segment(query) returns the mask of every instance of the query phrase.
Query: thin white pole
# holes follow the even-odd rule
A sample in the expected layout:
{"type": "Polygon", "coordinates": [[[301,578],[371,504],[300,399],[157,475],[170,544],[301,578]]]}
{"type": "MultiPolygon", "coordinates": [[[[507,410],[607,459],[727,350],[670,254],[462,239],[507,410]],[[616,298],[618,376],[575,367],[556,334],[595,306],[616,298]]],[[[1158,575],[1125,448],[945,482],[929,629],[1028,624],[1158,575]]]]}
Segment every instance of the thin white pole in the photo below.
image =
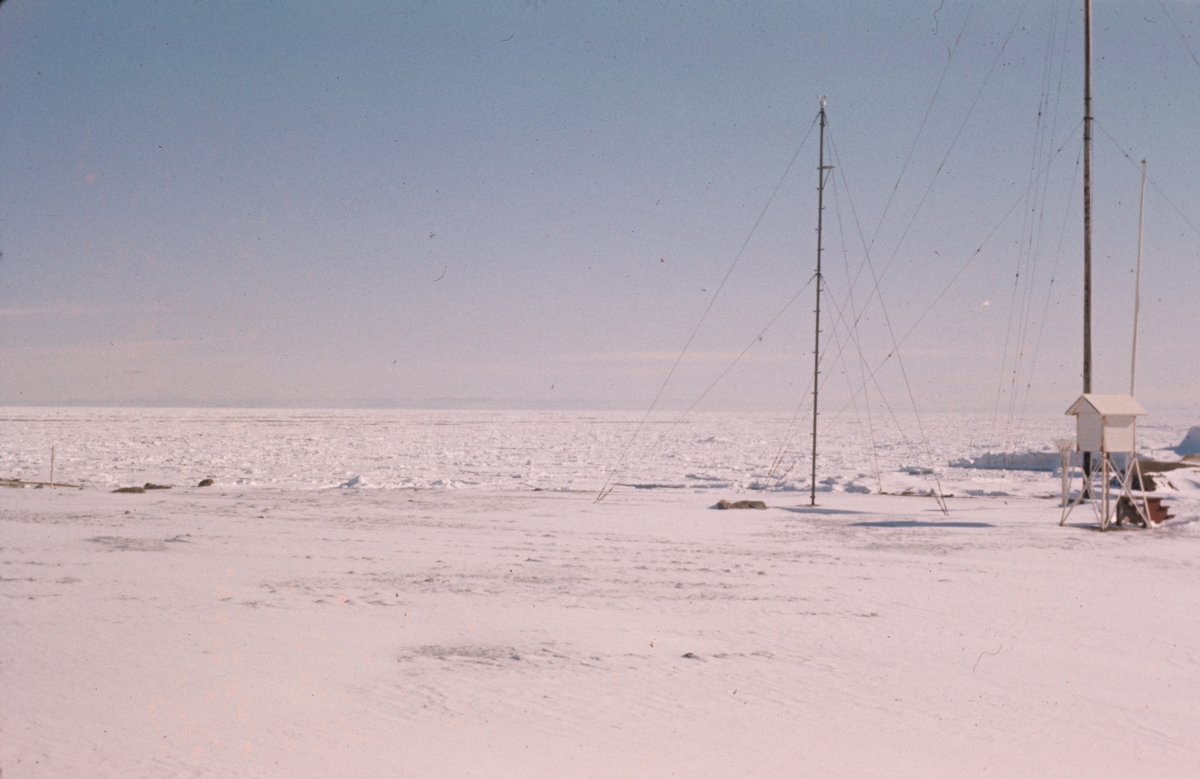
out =
{"type": "Polygon", "coordinates": [[[1108,451],[1101,451],[1102,460],[1103,502],[1101,526],[1101,530],[1106,530],[1109,524],[1110,513],[1109,462],[1108,451]]]}
{"type": "Polygon", "coordinates": [[[50,487],[54,489],[54,477],[55,455],[55,446],[52,445],[51,453],[50,476],[50,487]]]}
{"type": "Polygon", "coordinates": [[[1139,225],[1136,272],[1133,334],[1131,358],[1130,395],[1134,395],[1136,364],[1137,340],[1140,303],[1140,290],[1142,259],[1146,169],[1146,161],[1142,160],[1141,200],[1139,214],[1139,225]]]}

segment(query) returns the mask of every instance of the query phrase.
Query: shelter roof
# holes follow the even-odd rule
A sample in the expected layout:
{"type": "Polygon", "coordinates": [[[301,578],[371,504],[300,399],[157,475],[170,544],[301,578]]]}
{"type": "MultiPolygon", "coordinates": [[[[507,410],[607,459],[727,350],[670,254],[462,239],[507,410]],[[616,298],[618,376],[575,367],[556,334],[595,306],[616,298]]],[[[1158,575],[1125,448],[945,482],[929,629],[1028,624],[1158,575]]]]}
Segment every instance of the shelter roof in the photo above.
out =
{"type": "Polygon", "coordinates": [[[1095,412],[1103,416],[1134,416],[1147,414],[1146,410],[1129,394],[1096,394],[1088,393],[1080,396],[1065,413],[1069,415],[1078,414],[1090,407],[1095,412]]]}

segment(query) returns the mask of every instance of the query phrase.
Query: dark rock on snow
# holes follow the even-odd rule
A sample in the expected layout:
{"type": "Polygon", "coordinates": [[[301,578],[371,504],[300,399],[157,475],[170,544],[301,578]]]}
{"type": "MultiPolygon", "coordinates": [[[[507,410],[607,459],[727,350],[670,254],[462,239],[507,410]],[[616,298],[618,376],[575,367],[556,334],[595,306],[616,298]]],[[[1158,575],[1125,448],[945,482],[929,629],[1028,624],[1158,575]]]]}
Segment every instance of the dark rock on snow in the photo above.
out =
{"type": "Polygon", "coordinates": [[[715,507],[722,510],[729,509],[767,509],[765,502],[756,500],[743,500],[732,502],[723,499],[718,502],[715,507]]]}

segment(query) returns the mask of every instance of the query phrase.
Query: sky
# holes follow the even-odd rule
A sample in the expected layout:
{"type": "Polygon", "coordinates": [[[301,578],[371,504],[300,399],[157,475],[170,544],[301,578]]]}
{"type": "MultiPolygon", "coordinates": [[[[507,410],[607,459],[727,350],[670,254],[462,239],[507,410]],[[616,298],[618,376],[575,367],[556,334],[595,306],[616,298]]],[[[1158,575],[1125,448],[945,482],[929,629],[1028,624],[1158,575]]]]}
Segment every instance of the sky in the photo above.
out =
{"type": "MultiPolygon", "coordinates": [[[[839,414],[870,407],[1009,414],[1065,410],[1082,389],[1082,0],[967,2],[444,2],[5,2],[0,11],[0,405],[645,408],[793,410],[807,403],[813,367],[819,96],[827,95],[826,180],[822,221],[822,408],[839,414]]],[[[1193,0],[1095,0],[1094,391],[1129,391],[1141,158],[1148,166],[1136,395],[1151,412],[1200,417],[1200,344],[1200,3],[1193,0]]]]}

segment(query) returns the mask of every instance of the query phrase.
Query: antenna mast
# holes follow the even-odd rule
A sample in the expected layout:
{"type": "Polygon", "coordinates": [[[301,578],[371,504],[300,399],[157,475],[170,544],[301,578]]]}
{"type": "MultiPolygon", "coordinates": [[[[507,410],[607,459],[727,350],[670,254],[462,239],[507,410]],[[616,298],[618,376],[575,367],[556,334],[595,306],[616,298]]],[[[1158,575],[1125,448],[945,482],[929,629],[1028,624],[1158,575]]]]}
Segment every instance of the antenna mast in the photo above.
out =
{"type": "Polygon", "coordinates": [[[1092,0],[1085,0],[1085,47],[1083,162],[1084,166],[1083,181],[1084,234],[1083,256],[1084,266],[1083,390],[1085,394],[1092,392],[1092,351],[1091,336],[1092,308],[1091,304],[1092,272],[1092,209],[1091,186],[1092,158],[1092,96],[1091,89],[1092,67],[1092,0]]]}
{"type": "Polygon", "coordinates": [[[824,164],[824,138],[826,123],[825,105],[826,99],[823,94],[820,98],[820,133],[818,204],[816,271],[816,316],[814,356],[813,397],[813,417],[810,506],[815,506],[815,494],[817,451],[818,397],[819,381],[820,309],[821,291],[823,279],[821,269],[822,241],[823,193],[827,170],[833,168],[824,164]]]}
{"type": "MultiPolygon", "coordinates": [[[[1092,7],[1091,0],[1084,0],[1085,20],[1084,26],[1085,40],[1083,159],[1084,165],[1083,186],[1084,231],[1083,254],[1084,269],[1083,374],[1083,394],[1092,392],[1091,298],[1092,278],[1091,248],[1092,228],[1091,170],[1092,166],[1092,102],[1091,87],[1092,65],[1092,7]]],[[[1082,452],[1082,468],[1084,476],[1084,495],[1090,496],[1091,452],[1082,452]]]]}

